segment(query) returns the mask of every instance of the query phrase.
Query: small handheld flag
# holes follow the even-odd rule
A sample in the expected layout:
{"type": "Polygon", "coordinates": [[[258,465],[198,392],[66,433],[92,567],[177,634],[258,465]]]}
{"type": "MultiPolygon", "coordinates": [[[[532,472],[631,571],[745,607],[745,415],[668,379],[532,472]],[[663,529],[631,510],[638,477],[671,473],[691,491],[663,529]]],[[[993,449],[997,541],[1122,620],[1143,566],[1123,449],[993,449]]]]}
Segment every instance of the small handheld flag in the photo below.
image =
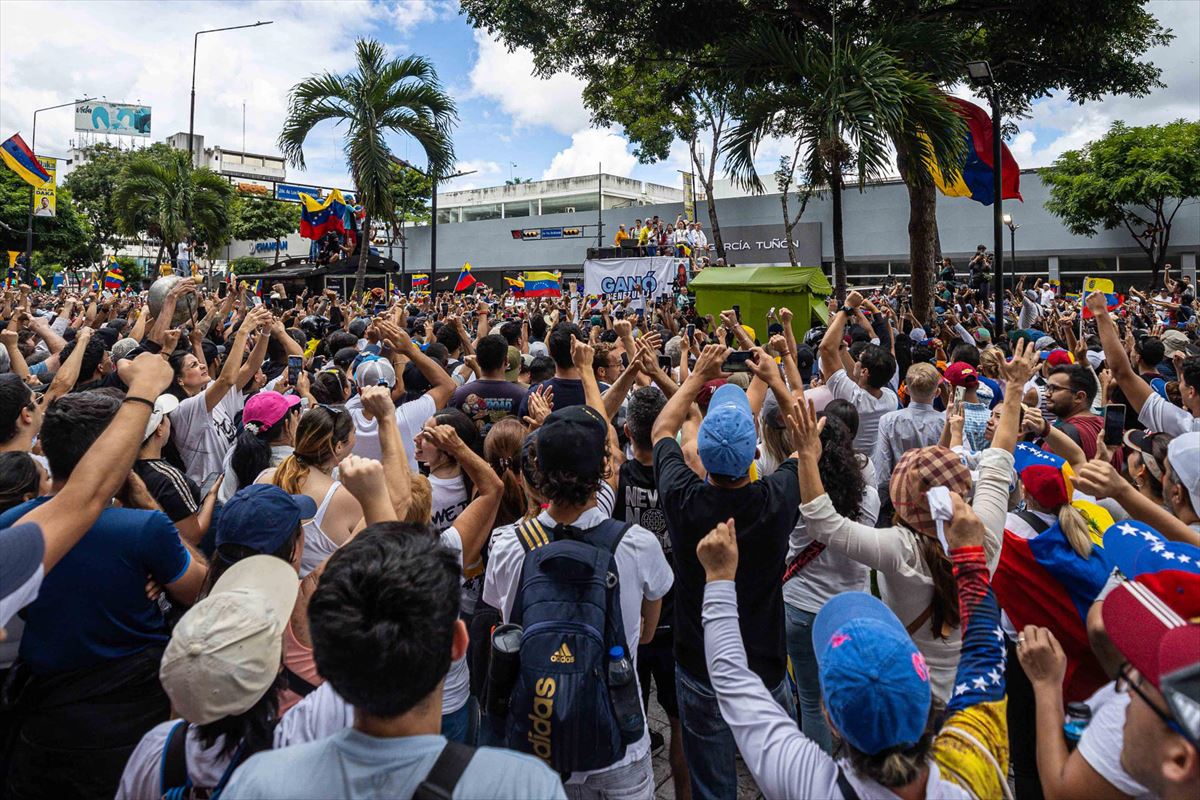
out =
{"type": "MultiPolygon", "coordinates": [[[[1087,296],[1095,292],[1105,293],[1107,310],[1113,311],[1120,307],[1124,299],[1114,292],[1114,284],[1111,279],[1087,277],[1083,285],[1083,296],[1085,300],[1087,296]]],[[[1090,309],[1086,307],[1086,301],[1081,319],[1091,319],[1093,315],[1090,309]]]]}
{"type": "Polygon", "coordinates": [[[36,188],[44,186],[50,179],[50,175],[42,166],[19,134],[15,134],[0,144],[0,156],[8,167],[25,181],[36,188]]]}
{"type": "Polygon", "coordinates": [[[104,283],[104,288],[119,290],[123,287],[124,281],[123,272],[113,264],[105,274],[104,283]]]}
{"type": "Polygon", "coordinates": [[[412,286],[414,290],[421,289],[428,289],[429,281],[429,274],[414,274],[412,278],[412,286]]]}
{"type": "Polygon", "coordinates": [[[40,290],[45,287],[45,281],[40,274],[35,274],[33,279],[33,283],[34,287],[40,290]]]}
{"type": "Polygon", "coordinates": [[[454,290],[457,292],[466,290],[477,282],[471,273],[471,264],[465,263],[458,276],[454,290]]]}
{"type": "Polygon", "coordinates": [[[523,281],[524,297],[560,297],[562,293],[558,274],[546,271],[533,271],[525,273],[523,281]]]}

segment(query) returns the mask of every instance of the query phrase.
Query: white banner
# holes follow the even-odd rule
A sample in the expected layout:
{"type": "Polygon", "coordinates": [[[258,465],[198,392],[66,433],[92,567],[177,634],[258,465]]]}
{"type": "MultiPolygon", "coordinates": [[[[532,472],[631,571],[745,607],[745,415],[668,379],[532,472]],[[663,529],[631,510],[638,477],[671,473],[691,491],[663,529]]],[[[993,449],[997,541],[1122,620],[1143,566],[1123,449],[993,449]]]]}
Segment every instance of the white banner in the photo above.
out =
{"type": "Polygon", "coordinates": [[[678,259],[670,256],[637,258],[590,260],[584,261],[584,295],[603,295],[617,299],[633,298],[635,306],[644,307],[644,300],[648,297],[652,299],[661,295],[672,295],[676,293],[671,281],[675,281],[678,259]]]}

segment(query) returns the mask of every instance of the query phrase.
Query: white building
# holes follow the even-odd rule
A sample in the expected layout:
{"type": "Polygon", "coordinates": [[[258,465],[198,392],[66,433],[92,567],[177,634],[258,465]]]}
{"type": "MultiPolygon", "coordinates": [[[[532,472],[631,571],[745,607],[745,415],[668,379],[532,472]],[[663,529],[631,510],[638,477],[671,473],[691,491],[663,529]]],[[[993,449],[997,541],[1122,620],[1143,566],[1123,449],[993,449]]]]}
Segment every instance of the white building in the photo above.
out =
{"type": "Polygon", "coordinates": [[[537,216],[545,214],[596,212],[599,208],[608,209],[678,202],[683,200],[683,189],[607,174],[575,177],[438,193],[438,224],[537,216]]]}

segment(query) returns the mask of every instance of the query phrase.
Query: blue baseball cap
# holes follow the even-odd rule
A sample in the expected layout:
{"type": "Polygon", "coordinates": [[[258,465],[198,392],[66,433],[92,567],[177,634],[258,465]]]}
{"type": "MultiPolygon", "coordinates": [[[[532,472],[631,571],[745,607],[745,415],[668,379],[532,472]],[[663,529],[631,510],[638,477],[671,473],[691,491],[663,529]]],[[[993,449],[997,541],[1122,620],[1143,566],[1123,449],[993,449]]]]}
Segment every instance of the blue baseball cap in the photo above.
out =
{"type": "Polygon", "coordinates": [[[757,434],[753,416],[746,394],[741,388],[733,384],[723,384],[714,392],[708,406],[708,411],[701,424],[697,440],[698,453],[703,465],[708,472],[727,477],[739,478],[745,475],[754,459],[757,448],[757,434]]]}
{"type": "Polygon", "coordinates": [[[315,517],[317,510],[316,501],[304,495],[292,495],[273,485],[265,484],[253,484],[242,488],[224,505],[218,519],[215,539],[217,548],[227,543],[242,545],[262,554],[272,554],[278,551],[294,533],[302,521],[315,517]]]}
{"type": "Polygon", "coordinates": [[[1131,580],[1150,573],[1173,571],[1200,575],[1200,548],[1188,543],[1169,541],[1153,528],[1140,521],[1128,520],[1111,525],[1103,534],[1103,557],[1107,563],[1118,568],[1125,577],[1131,580]]]}
{"type": "Polygon", "coordinates": [[[929,673],[924,658],[895,614],[879,600],[864,592],[845,592],[831,598],[816,616],[812,633],[824,704],[837,731],[858,751],[872,756],[887,749],[914,746],[924,734],[932,701],[929,673]]]}

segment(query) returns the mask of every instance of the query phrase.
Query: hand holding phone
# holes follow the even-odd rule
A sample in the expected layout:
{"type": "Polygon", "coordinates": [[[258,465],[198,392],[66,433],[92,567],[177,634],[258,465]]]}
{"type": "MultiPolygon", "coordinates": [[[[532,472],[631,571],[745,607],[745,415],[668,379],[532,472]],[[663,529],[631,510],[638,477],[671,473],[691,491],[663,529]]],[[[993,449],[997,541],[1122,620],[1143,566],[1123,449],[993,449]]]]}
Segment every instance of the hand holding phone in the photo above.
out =
{"type": "Polygon", "coordinates": [[[303,365],[303,356],[288,355],[288,382],[290,386],[295,386],[299,376],[300,371],[303,365]]]}
{"type": "Polygon", "coordinates": [[[1107,404],[1104,409],[1103,440],[1106,445],[1111,446],[1121,445],[1124,440],[1126,406],[1122,404],[1107,404]]]}
{"type": "Polygon", "coordinates": [[[721,368],[722,372],[731,373],[735,373],[739,372],[748,373],[751,371],[748,362],[753,361],[755,355],[753,351],[733,351],[728,355],[721,368]]]}

